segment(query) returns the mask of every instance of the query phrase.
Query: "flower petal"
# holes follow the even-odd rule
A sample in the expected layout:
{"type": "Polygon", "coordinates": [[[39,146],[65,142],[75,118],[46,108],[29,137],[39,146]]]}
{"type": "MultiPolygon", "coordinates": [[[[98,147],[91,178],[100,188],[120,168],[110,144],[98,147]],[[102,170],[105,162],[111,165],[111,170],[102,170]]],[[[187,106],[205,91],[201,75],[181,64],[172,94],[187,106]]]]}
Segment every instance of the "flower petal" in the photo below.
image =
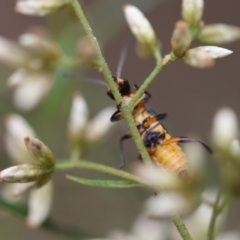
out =
{"type": "Polygon", "coordinates": [[[53,185],[52,181],[49,181],[49,182],[40,188],[32,191],[30,195],[29,202],[29,212],[27,218],[27,225],[30,227],[35,228],[40,227],[41,224],[45,221],[49,214],[51,208],[53,195],[53,185]]]}

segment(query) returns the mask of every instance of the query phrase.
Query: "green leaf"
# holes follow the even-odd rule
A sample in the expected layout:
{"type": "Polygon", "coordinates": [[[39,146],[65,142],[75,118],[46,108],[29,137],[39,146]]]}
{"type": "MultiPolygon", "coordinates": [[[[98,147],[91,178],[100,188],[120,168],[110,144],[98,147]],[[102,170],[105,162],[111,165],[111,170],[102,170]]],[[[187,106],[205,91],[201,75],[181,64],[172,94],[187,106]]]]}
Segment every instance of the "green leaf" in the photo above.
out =
{"type": "Polygon", "coordinates": [[[97,180],[85,179],[68,175],[67,174],[66,178],[75,182],[83,185],[95,187],[110,188],[124,188],[139,187],[143,185],[136,183],[135,183],[131,181],[123,180],[97,180]]]}

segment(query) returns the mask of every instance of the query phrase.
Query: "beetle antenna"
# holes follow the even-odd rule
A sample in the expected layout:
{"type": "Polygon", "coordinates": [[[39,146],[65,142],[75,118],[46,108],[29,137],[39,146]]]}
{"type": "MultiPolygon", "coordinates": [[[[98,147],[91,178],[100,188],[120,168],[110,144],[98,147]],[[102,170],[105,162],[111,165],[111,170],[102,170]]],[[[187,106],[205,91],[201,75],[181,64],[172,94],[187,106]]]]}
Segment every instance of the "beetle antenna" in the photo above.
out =
{"type": "Polygon", "coordinates": [[[76,79],[78,80],[92,82],[97,83],[101,85],[107,86],[107,83],[104,81],[100,79],[91,78],[85,77],[83,77],[79,75],[71,73],[66,73],[62,76],[66,77],[76,79]]]}
{"type": "Polygon", "coordinates": [[[122,48],[120,55],[120,56],[117,67],[116,77],[119,78],[120,78],[122,72],[123,66],[127,55],[128,49],[131,41],[130,37],[129,40],[128,38],[122,48]]]}

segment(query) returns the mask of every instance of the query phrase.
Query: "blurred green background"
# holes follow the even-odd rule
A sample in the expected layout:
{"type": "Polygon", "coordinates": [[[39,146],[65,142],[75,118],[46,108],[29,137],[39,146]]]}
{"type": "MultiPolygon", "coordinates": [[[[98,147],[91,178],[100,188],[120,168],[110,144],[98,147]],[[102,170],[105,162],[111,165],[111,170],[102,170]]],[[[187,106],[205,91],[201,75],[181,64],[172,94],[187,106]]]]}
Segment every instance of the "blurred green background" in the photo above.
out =
{"type": "MultiPolygon", "coordinates": [[[[189,67],[181,61],[177,61],[160,74],[148,90],[153,96],[150,106],[158,112],[167,112],[169,116],[167,125],[172,135],[186,135],[190,133],[195,133],[205,142],[211,144],[210,138],[212,119],[217,109],[223,106],[232,107],[240,116],[239,99],[239,91],[240,87],[239,76],[240,42],[224,46],[235,53],[228,57],[218,60],[213,68],[201,70],[189,67]]],[[[50,217],[59,227],[76,227],[97,236],[103,236],[113,229],[130,229],[132,221],[140,210],[143,202],[146,197],[152,194],[141,189],[121,190],[110,190],[93,188],[81,186],[65,179],[65,173],[59,172],[54,175],[54,201],[50,217]]],[[[39,138],[52,149],[57,159],[69,158],[69,146],[66,127],[73,93],[76,89],[80,90],[86,98],[92,117],[104,107],[115,104],[106,95],[106,89],[96,84],[67,79],[62,77],[64,73],[73,70],[68,68],[58,70],[54,87],[48,96],[40,105],[31,112],[23,113],[16,110],[12,104],[12,93],[6,85],[6,79],[11,73],[10,69],[0,66],[1,87],[0,92],[0,130],[1,170],[11,165],[4,147],[4,132],[3,119],[7,113],[16,112],[24,116],[34,128],[39,138]]],[[[92,28],[101,45],[108,64],[114,75],[122,46],[125,40],[131,35],[124,18],[122,10],[122,6],[127,3],[134,4],[145,12],[163,46],[163,55],[170,51],[170,39],[176,21],[181,18],[181,1],[141,0],[121,0],[115,1],[109,0],[93,1],[87,0],[85,6],[92,28]]],[[[0,35],[14,40],[27,29],[33,25],[41,25],[50,30],[54,39],[60,43],[65,53],[74,56],[76,42],[79,36],[83,35],[80,25],[76,20],[73,11],[66,9],[46,18],[30,17],[14,13],[14,1],[0,1],[0,35]]],[[[70,237],[61,236],[45,229],[31,230],[26,227],[23,219],[4,212],[0,211],[0,239],[70,239],[70,237]]],[[[240,0],[205,1],[204,19],[205,23],[223,23],[240,26],[239,12],[240,8],[240,0]]],[[[127,131],[126,124],[122,121],[105,142],[101,143],[90,152],[86,159],[111,166],[117,166],[120,160],[119,153],[118,140],[123,133],[127,131]]],[[[140,85],[148,75],[155,65],[154,60],[143,60],[138,58],[132,42],[121,76],[131,82],[140,85]]],[[[231,228],[236,228],[238,224],[237,204],[235,204],[230,212],[231,216],[231,228]]],[[[137,159],[137,152],[133,144],[129,143],[126,148],[128,159],[137,159]]],[[[88,177],[98,177],[103,175],[82,171],[75,171],[71,174],[88,177]]],[[[95,71],[87,71],[84,75],[101,78],[100,74],[95,71]]],[[[130,169],[134,161],[130,161],[126,168],[130,169]]]]}

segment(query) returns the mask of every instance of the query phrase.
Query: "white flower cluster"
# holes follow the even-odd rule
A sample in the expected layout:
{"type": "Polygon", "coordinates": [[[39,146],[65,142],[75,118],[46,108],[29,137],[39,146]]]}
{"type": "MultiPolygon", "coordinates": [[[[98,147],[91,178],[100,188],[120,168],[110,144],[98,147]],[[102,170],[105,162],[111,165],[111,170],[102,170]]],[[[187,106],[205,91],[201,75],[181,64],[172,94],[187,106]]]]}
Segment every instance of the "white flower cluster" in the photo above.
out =
{"type": "Polygon", "coordinates": [[[8,182],[13,184],[6,187],[2,194],[9,201],[15,201],[25,193],[31,190],[29,198],[29,209],[27,219],[27,224],[31,227],[39,227],[43,221],[47,218],[50,208],[52,200],[53,186],[51,178],[55,161],[52,151],[42,142],[35,138],[35,133],[28,123],[20,116],[16,114],[12,114],[7,117],[5,122],[6,130],[5,142],[7,151],[10,157],[15,164],[19,164],[0,171],[0,177],[1,181],[8,182]]]}
{"type": "MultiPolygon", "coordinates": [[[[198,68],[212,67],[214,65],[215,59],[225,57],[232,53],[232,51],[224,48],[217,47],[211,45],[218,44],[225,44],[240,39],[240,27],[231,26],[224,24],[219,24],[203,25],[202,19],[204,4],[204,0],[182,0],[182,16],[183,20],[177,22],[171,39],[172,49],[172,53],[178,58],[183,58],[186,64],[198,68]],[[189,49],[192,40],[196,39],[205,44],[211,44],[208,46],[203,46],[189,49]]],[[[158,41],[155,33],[150,23],[139,9],[131,5],[126,5],[124,8],[126,19],[131,30],[140,45],[148,46],[148,47],[152,52],[158,48],[158,41]]],[[[167,55],[163,61],[163,65],[167,63],[171,55],[167,55]]],[[[146,49],[146,47],[142,47],[140,49],[146,49]]]]}

